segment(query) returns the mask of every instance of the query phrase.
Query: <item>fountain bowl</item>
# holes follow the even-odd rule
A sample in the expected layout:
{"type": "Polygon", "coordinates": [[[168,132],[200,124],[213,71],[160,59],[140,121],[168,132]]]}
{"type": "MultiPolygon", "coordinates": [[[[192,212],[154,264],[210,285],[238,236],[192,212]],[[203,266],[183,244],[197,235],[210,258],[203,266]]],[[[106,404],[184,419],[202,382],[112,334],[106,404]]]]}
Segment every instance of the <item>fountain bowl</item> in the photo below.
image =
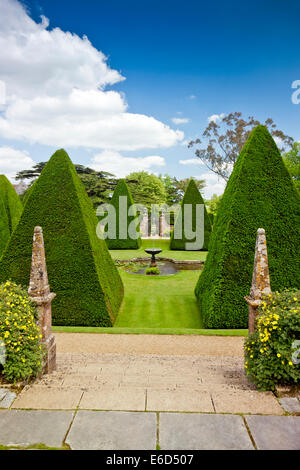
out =
{"type": "Polygon", "coordinates": [[[151,249],[146,249],[144,250],[147,254],[154,255],[154,256],[157,255],[162,252],[162,249],[156,248],[149,248],[151,249]]]}

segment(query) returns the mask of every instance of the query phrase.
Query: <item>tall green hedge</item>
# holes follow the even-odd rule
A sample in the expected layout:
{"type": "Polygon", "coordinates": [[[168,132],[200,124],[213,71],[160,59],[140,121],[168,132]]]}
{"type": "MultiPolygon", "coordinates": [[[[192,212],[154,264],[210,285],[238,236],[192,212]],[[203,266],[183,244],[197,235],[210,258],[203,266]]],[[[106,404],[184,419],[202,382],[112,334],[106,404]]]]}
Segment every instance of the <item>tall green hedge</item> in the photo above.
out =
{"type": "MultiPolygon", "coordinates": [[[[184,220],[184,213],[185,215],[184,205],[188,204],[192,205],[192,230],[195,231],[196,229],[196,205],[204,205],[204,242],[203,246],[200,250],[206,251],[208,248],[209,241],[211,233],[211,221],[206,209],[203,198],[200,193],[194,180],[191,179],[188,185],[181,203],[182,213],[182,221],[184,220]]],[[[192,243],[196,240],[186,240],[184,233],[184,225],[182,222],[181,228],[181,238],[174,238],[174,234],[176,231],[177,224],[179,224],[180,214],[175,222],[174,229],[171,235],[170,246],[170,250],[186,250],[186,243],[192,243]]]]}
{"type": "Polygon", "coordinates": [[[0,283],[9,279],[28,288],[29,283],[34,226],[39,226],[43,228],[48,273],[51,290],[57,294],[52,304],[53,321],[54,325],[91,326],[111,326],[118,312],[123,296],[123,285],[118,272],[111,258],[104,240],[100,240],[96,234],[97,218],[90,201],[70,159],[64,150],[58,150],[52,157],[31,189],[20,220],[0,261],[0,283]]]}
{"type": "Polygon", "coordinates": [[[207,258],[204,269],[196,286],[195,293],[199,301],[205,327],[212,328],[248,328],[248,307],[243,297],[249,294],[251,285],[257,229],[263,227],[266,231],[271,287],[274,292],[286,288],[299,287],[300,281],[299,262],[300,216],[300,200],[277,147],[266,127],[259,125],[252,131],[235,165],[221,201],[215,220],[207,258]]]}
{"type": "Polygon", "coordinates": [[[14,188],[5,175],[0,175],[0,256],[1,256],[7,244],[9,239],[19,220],[23,210],[23,207],[19,197],[16,192],[14,188]]]}
{"type": "MultiPolygon", "coordinates": [[[[138,234],[137,239],[130,238],[128,232],[128,228],[130,224],[137,216],[135,209],[134,210],[133,215],[128,215],[128,211],[129,207],[133,206],[134,202],[130,191],[124,179],[120,179],[118,183],[113,194],[110,204],[114,206],[116,214],[116,238],[114,239],[106,238],[107,245],[109,249],[138,249],[141,245],[141,241],[140,234],[138,234]],[[119,222],[120,212],[120,208],[119,204],[121,195],[127,197],[126,211],[127,215],[127,238],[124,239],[120,238],[120,226],[119,222]]],[[[126,217],[125,211],[121,209],[122,214],[126,217]]]]}

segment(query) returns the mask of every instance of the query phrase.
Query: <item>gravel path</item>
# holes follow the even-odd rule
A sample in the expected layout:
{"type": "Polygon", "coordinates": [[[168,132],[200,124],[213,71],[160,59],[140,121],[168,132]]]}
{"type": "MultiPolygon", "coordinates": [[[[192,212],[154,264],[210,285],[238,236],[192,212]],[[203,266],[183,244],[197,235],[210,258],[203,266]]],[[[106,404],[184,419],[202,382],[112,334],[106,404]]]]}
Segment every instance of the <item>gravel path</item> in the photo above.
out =
{"type": "Polygon", "coordinates": [[[103,354],[108,353],[131,354],[179,355],[199,355],[212,356],[243,357],[243,351],[244,337],[223,337],[219,336],[181,335],[130,335],[105,334],[55,333],[57,348],[60,353],[96,353],[103,354]]]}

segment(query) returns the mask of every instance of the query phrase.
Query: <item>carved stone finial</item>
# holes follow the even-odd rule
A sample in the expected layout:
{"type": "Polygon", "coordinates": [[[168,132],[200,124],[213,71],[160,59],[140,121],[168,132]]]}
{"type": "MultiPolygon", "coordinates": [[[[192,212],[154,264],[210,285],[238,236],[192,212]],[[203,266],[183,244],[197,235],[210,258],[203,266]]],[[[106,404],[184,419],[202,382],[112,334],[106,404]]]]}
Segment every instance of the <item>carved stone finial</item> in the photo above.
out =
{"type": "Polygon", "coordinates": [[[42,338],[41,342],[45,345],[46,350],[44,363],[43,366],[43,372],[49,373],[56,368],[56,350],[55,339],[52,333],[52,316],[51,301],[55,298],[55,294],[50,292],[46,263],[44,244],[43,233],[41,227],[35,227],[34,231],[33,242],[32,260],[30,282],[28,293],[32,300],[36,304],[38,311],[38,324],[41,332],[42,338]]]}
{"type": "Polygon", "coordinates": [[[244,297],[249,306],[249,333],[252,333],[255,329],[255,322],[257,313],[257,309],[261,302],[263,296],[271,294],[270,277],[269,275],[268,260],[266,238],[265,231],[262,227],[257,230],[254,264],[250,296],[244,297]]]}

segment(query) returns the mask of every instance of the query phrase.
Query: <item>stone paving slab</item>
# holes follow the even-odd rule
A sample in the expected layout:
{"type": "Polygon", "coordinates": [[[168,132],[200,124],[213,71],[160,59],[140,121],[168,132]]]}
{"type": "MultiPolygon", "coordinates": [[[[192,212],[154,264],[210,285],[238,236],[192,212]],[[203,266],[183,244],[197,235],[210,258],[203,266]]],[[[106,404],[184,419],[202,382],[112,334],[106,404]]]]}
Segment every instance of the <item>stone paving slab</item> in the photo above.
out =
{"type": "Polygon", "coordinates": [[[261,392],[250,390],[235,390],[229,391],[212,392],[212,398],[216,413],[248,414],[256,414],[283,415],[284,411],[273,394],[272,392],[261,392]]]}
{"type": "Polygon", "coordinates": [[[245,418],[258,449],[263,450],[300,450],[300,417],[294,416],[247,416],[245,418]]]}
{"type": "Polygon", "coordinates": [[[5,393],[2,393],[0,397],[0,409],[6,409],[10,408],[10,407],[14,401],[17,395],[13,392],[11,392],[7,389],[6,388],[5,393]]]}
{"type": "Polygon", "coordinates": [[[159,444],[162,450],[250,450],[254,448],[242,418],[240,416],[185,413],[161,413],[159,416],[159,444]]]}
{"type": "Polygon", "coordinates": [[[78,411],[70,431],[65,442],[74,450],[156,450],[156,415],[153,413],[126,412],[102,411],[95,412],[87,411],[78,411]]]}
{"type": "Polygon", "coordinates": [[[106,387],[96,391],[90,391],[84,392],[83,396],[80,402],[79,408],[87,410],[113,410],[136,411],[145,411],[146,391],[143,389],[132,389],[110,388],[106,387]]]}
{"type": "Polygon", "coordinates": [[[300,413],[300,402],[298,398],[296,397],[285,397],[280,399],[279,398],[280,403],[286,412],[291,413],[300,413]]]}
{"type": "Polygon", "coordinates": [[[162,411],[187,412],[214,412],[214,410],[210,394],[207,392],[200,392],[193,390],[148,390],[147,395],[147,411],[162,411]]]}
{"type": "Polygon", "coordinates": [[[77,408],[83,393],[82,391],[77,389],[63,390],[59,388],[52,387],[50,388],[35,385],[31,386],[27,386],[17,398],[12,405],[12,409],[25,409],[48,410],[72,410],[77,408]]]}
{"type": "Polygon", "coordinates": [[[26,447],[32,445],[41,443],[50,447],[61,447],[73,417],[73,412],[63,411],[40,411],[0,410],[0,444],[7,446],[15,446],[26,447]]]}

